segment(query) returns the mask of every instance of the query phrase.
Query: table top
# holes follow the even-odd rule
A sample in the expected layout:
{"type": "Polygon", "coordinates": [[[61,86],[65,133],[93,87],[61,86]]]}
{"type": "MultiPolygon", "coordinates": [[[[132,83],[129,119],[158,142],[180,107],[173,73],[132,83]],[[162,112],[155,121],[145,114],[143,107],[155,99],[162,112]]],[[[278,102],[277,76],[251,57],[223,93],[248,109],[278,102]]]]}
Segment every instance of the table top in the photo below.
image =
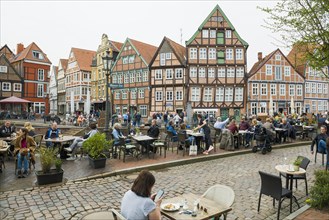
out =
{"type": "Polygon", "coordinates": [[[0,140],[7,141],[5,142],[10,142],[16,139],[16,136],[15,138],[9,137],[0,137],[0,140]]]}
{"type": "Polygon", "coordinates": [[[143,141],[152,140],[156,139],[156,138],[148,136],[149,135],[140,135],[136,136],[138,135],[134,135],[130,137],[137,141],[143,141]]]}
{"type": "Polygon", "coordinates": [[[176,211],[169,211],[161,210],[162,215],[163,215],[171,219],[189,220],[193,219],[197,220],[206,219],[228,212],[232,210],[232,208],[221,205],[211,200],[204,198],[201,197],[201,196],[190,193],[191,194],[185,194],[172,198],[163,200],[161,206],[166,204],[167,203],[172,203],[179,204],[186,199],[188,207],[187,211],[188,210],[194,211],[193,210],[194,206],[194,202],[198,199],[199,199],[199,209],[197,212],[197,216],[192,218],[191,214],[179,214],[180,211],[183,211],[183,209],[181,206],[180,209],[176,211]],[[207,213],[201,210],[201,206],[207,209],[207,213]]]}
{"type": "Polygon", "coordinates": [[[78,137],[76,136],[62,136],[64,137],[54,138],[42,139],[45,141],[55,143],[61,143],[71,141],[75,139],[76,138],[78,137]]]}
{"type": "Polygon", "coordinates": [[[2,146],[1,148],[0,146],[0,152],[7,152],[10,146],[10,145],[5,146],[7,147],[2,146]]]}
{"type": "Polygon", "coordinates": [[[291,175],[296,175],[305,174],[306,172],[306,170],[302,168],[298,168],[300,169],[297,171],[293,171],[293,166],[291,165],[277,165],[276,164],[275,169],[278,171],[282,173],[285,173],[291,175]],[[289,169],[292,168],[292,170],[289,169]]]}
{"type": "Polygon", "coordinates": [[[314,129],[314,126],[303,126],[304,129],[314,129]]]}
{"type": "Polygon", "coordinates": [[[189,135],[198,137],[203,136],[204,136],[204,134],[199,132],[193,132],[193,130],[186,130],[186,133],[189,135]]]}
{"type": "Polygon", "coordinates": [[[253,134],[254,132],[246,130],[239,130],[238,134],[239,133],[240,134],[244,134],[248,133],[253,134]]]}
{"type": "Polygon", "coordinates": [[[287,131],[287,129],[283,128],[275,128],[275,131],[287,131]]]}

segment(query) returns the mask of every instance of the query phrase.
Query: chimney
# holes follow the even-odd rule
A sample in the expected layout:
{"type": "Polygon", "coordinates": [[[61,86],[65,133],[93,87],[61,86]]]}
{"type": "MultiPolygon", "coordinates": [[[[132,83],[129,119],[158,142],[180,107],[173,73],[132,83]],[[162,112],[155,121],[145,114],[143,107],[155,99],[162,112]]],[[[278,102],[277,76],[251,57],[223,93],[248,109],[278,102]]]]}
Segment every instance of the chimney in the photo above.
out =
{"type": "Polygon", "coordinates": [[[17,49],[16,53],[19,54],[24,50],[24,45],[22,43],[18,43],[20,44],[17,44],[17,49]]]}
{"type": "Polygon", "coordinates": [[[261,61],[262,59],[262,52],[258,52],[258,61],[261,61]]]}

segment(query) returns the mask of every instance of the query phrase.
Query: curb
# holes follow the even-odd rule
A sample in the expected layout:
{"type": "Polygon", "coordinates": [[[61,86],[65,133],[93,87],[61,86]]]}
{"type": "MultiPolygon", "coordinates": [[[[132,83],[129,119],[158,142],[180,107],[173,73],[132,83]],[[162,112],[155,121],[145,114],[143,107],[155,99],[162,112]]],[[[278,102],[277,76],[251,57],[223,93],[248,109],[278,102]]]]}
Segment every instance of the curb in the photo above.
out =
{"type": "Polygon", "coordinates": [[[301,214],[310,208],[310,206],[308,205],[306,205],[302,207],[285,218],[282,220],[292,220],[294,219],[301,214]]]}
{"type": "MultiPolygon", "coordinates": [[[[237,151],[230,151],[220,154],[211,155],[195,157],[177,160],[154,164],[134,167],[120,170],[107,172],[74,180],[68,181],[69,182],[79,182],[89,180],[114,176],[138,172],[145,169],[152,170],[157,170],[165,168],[183,165],[199,162],[207,161],[222,158],[229,157],[246,154],[253,153],[250,147],[249,149],[245,149],[237,151]]],[[[272,149],[277,149],[295,147],[306,145],[310,145],[312,141],[305,141],[301,142],[297,142],[288,144],[284,144],[276,145],[272,146],[272,149]]]]}

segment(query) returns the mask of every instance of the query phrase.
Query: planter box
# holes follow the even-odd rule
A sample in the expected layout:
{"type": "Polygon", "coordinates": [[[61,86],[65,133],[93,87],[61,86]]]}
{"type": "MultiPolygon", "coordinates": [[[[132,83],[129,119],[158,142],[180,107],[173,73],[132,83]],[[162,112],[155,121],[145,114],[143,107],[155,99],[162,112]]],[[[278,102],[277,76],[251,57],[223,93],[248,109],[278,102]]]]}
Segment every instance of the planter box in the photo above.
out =
{"type": "Polygon", "coordinates": [[[95,159],[91,158],[88,154],[89,162],[90,166],[96,169],[99,168],[104,168],[106,164],[106,158],[95,159]]]}
{"type": "Polygon", "coordinates": [[[37,171],[35,172],[37,179],[38,186],[39,185],[44,185],[49,184],[62,182],[63,178],[63,174],[64,172],[62,168],[61,171],[58,172],[56,169],[51,169],[50,172],[45,174],[41,171],[37,171]]]}

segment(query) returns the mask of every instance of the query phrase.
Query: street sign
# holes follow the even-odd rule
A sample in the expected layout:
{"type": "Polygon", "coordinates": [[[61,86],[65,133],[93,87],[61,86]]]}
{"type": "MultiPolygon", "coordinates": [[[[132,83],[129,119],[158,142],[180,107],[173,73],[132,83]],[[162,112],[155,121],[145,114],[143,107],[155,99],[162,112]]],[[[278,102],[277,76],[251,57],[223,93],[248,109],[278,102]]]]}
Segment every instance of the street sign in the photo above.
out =
{"type": "Polygon", "coordinates": [[[123,89],[124,87],[124,85],[122,84],[117,84],[109,83],[108,86],[109,87],[112,89],[123,89]]]}

